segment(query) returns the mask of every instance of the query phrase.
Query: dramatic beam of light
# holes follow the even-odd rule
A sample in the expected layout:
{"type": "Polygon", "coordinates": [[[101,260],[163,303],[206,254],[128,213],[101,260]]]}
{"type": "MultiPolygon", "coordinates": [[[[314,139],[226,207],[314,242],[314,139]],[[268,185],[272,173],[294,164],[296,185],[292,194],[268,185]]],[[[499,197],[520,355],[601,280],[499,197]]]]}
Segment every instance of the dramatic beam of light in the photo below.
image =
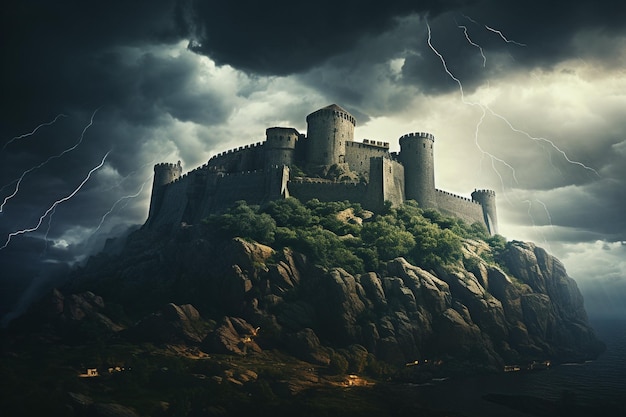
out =
{"type": "Polygon", "coordinates": [[[125,200],[127,202],[131,199],[138,197],[142,192],[145,186],[153,177],[151,174],[141,185],[140,189],[136,193],[119,198],[111,207],[102,217],[97,227],[92,234],[92,236],[95,235],[99,231],[108,215],[112,213],[118,204],[125,200]]]}
{"type": "Polygon", "coordinates": [[[33,135],[41,128],[45,126],[49,126],[55,123],[59,118],[63,117],[67,117],[67,115],[63,114],[58,114],[52,121],[40,124],[34,130],[29,133],[23,134],[19,136],[14,137],[4,144],[0,152],[5,150],[7,146],[16,141],[33,135]]]}
{"type": "Polygon", "coordinates": [[[0,250],[5,249],[9,244],[12,238],[16,236],[37,231],[43,222],[44,218],[54,211],[58,205],[73,198],[91,178],[92,174],[103,166],[111,150],[109,150],[104,156],[99,164],[90,170],[87,175],[79,185],[68,195],[54,202],[44,213],[39,219],[38,223],[34,227],[18,230],[9,234],[6,241],[3,246],[0,247],[0,250]]]}
{"type": "Polygon", "coordinates": [[[457,23],[457,27],[463,30],[466,39],[470,44],[478,49],[482,58],[483,58],[483,67],[486,67],[486,62],[487,60],[482,47],[474,42],[472,40],[469,36],[467,27],[463,25],[459,25],[455,19],[455,23],[457,23]]]}
{"type": "Polygon", "coordinates": [[[2,189],[11,184],[16,183],[14,191],[9,195],[5,197],[3,201],[0,205],[0,213],[2,213],[7,202],[15,196],[19,191],[20,185],[25,176],[31,172],[38,169],[43,167],[51,161],[57,159],[70,152],[77,148],[82,142],[85,134],[88,129],[92,126],[95,115],[99,109],[98,107],[93,113],[87,126],[83,130],[79,138],[78,142],[71,147],[66,149],[60,153],[52,156],[47,159],[41,163],[28,169],[22,173],[20,177],[12,181],[8,184],[2,187],[2,189]]]}

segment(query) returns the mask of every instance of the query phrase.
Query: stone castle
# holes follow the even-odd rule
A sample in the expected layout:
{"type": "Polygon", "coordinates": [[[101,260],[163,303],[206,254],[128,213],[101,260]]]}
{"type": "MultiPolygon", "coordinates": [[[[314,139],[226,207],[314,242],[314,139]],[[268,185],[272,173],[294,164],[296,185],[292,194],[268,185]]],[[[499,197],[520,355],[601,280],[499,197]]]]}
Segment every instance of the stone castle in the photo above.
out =
{"type": "Polygon", "coordinates": [[[374,211],[382,210],[386,200],[395,205],[414,199],[420,207],[436,209],[443,214],[457,217],[469,223],[479,222],[485,225],[491,234],[498,233],[495,192],[490,190],[474,190],[470,199],[435,188],[433,151],[434,135],[422,132],[406,134],[399,139],[400,152],[389,152],[389,143],[364,139],[361,143],[354,141],[355,118],[343,108],[333,104],[307,115],[307,134],[301,134],[295,128],[273,127],[266,129],[266,141],[216,154],[204,165],[183,175],[181,164],[160,163],[156,164],[147,228],[165,227],[184,222],[193,225],[210,214],[223,211],[241,199],[253,205],[291,196],[305,202],[314,198],[323,201],[344,201],[359,202],[364,208],[374,211]]]}

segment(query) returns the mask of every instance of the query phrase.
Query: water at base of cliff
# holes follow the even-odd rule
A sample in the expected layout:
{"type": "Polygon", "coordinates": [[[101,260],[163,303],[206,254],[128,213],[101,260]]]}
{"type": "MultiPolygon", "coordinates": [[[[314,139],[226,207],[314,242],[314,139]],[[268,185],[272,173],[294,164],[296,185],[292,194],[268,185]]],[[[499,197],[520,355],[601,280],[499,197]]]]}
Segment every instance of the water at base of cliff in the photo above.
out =
{"type": "Polygon", "coordinates": [[[605,417],[626,416],[626,319],[598,319],[591,322],[596,334],[606,344],[607,349],[597,360],[581,363],[552,366],[549,370],[530,372],[509,372],[496,375],[459,378],[452,378],[432,385],[415,387],[415,396],[418,401],[424,401],[432,408],[449,411],[454,415],[477,417],[581,416],[598,415],[605,417]],[[491,402],[485,398],[492,398],[491,402]]]}

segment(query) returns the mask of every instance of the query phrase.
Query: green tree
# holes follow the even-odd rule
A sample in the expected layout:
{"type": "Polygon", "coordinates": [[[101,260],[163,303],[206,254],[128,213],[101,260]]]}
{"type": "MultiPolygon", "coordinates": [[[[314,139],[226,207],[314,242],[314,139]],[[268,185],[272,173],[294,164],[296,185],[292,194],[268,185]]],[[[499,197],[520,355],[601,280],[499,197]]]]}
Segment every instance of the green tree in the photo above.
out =
{"type": "Polygon", "coordinates": [[[275,221],[278,226],[295,228],[296,227],[304,227],[316,224],[319,220],[317,217],[313,216],[312,211],[298,200],[294,198],[285,198],[287,199],[272,201],[265,207],[264,212],[271,216],[275,221]]]}
{"type": "Polygon", "coordinates": [[[234,207],[230,208],[225,214],[219,215],[212,215],[204,222],[223,235],[231,237],[238,236],[244,238],[248,238],[266,244],[271,244],[274,240],[276,229],[276,222],[271,216],[265,213],[259,213],[259,206],[250,206],[244,201],[237,201],[234,207]]]}
{"type": "Polygon", "coordinates": [[[380,259],[386,261],[401,256],[406,256],[414,247],[416,243],[414,236],[399,225],[393,223],[398,223],[392,215],[386,216],[379,216],[374,222],[366,223],[361,232],[361,238],[365,244],[376,248],[378,254],[380,259]]]}

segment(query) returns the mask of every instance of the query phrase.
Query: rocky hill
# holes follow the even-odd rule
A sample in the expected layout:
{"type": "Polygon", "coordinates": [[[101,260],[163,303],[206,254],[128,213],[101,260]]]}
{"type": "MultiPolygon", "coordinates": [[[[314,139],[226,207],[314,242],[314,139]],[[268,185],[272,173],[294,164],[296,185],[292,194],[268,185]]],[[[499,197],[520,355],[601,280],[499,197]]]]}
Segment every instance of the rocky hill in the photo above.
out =
{"type": "MultiPolygon", "coordinates": [[[[26,329],[44,339],[72,343],[127,343],[166,347],[188,357],[224,354],[244,358],[286,354],[332,376],[351,372],[372,377],[420,380],[442,373],[447,375],[478,370],[500,372],[507,364],[524,366],[534,361],[566,362],[593,358],[603,350],[588,322],[581,294],[559,260],[533,244],[492,239],[489,243],[449,220],[429,214],[412,207],[377,216],[354,207],[311,207],[292,202],[265,211],[242,209],[209,219],[205,224],[158,231],[138,230],[130,236],[120,254],[101,253],[75,272],[70,285],[45,297],[30,313],[15,322],[13,329],[26,329]],[[253,226],[241,232],[243,218],[253,226]],[[382,228],[385,235],[371,233],[382,228]]],[[[292,393],[302,390],[295,381],[319,381],[319,377],[298,375],[289,386],[292,393]]],[[[218,376],[243,384],[236,371],[218,376]]]]}

